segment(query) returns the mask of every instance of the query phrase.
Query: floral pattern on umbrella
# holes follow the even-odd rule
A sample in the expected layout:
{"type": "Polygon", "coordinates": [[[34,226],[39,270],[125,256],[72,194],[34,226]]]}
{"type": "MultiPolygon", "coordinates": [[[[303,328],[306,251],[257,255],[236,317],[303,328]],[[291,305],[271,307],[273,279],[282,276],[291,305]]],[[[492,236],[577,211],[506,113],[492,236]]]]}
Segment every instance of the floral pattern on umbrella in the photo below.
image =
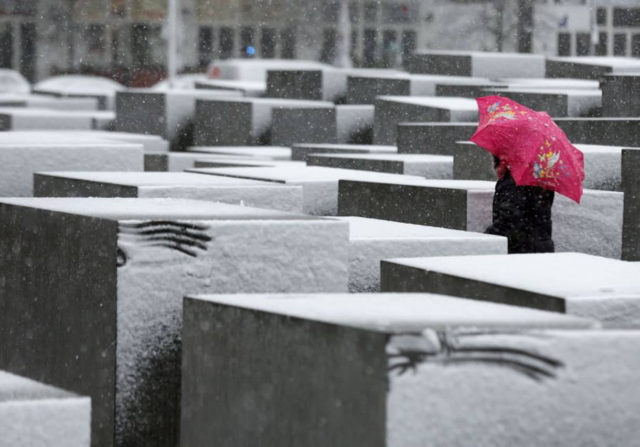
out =
{"type": "Polygon", "coordinates": [[[480,113],[479,126],[471,140],[500,159],[509,169],[516,183],[521,186],[537,186],[556,191],[579,203],[582,195],[582,182],[584,178],[584,167],[583,154],[571,144],[564,133],[553,121],[547,113],[534,111],[508,98],[494,95],[477,99],[480,113]]]}

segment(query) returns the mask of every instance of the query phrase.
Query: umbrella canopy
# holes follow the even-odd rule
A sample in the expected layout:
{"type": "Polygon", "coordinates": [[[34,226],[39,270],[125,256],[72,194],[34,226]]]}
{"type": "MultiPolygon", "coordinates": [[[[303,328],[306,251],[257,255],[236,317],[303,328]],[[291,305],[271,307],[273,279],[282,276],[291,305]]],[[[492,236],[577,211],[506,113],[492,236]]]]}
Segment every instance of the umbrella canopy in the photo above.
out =
{"type": "Polygon", "coordinates": [[[534,111],[508,98],[495,95],[477,98],[480,116],[478,129],[471,138],[473,142],[490,152],[504,162],[509,169],[517,185],[524,186],[537,186],[555,191],[579,203],[582,195],[582,183],[584,179],[584,164],[582,152],[570,143],[564,132],[556,125],[547,113],[534,111]]]}

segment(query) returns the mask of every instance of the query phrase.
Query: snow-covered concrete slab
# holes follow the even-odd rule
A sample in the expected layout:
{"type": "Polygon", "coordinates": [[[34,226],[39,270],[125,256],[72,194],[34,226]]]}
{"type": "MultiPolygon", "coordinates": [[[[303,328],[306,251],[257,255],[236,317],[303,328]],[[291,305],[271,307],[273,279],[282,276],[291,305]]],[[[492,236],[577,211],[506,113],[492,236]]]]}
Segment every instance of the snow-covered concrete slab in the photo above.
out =
{"type": "Polygon", "coordinates": [[[600,82],[597,80],[591,80],[572,78],[500,78],[497,82],[506,84],[511,88],[526,88],[535,89],[539,88],[546,89],[562,89],[566,90],[579,89],[600,89],[600,82]]]}
{"type": "Polygon", "coordinates": [[[492,79],[507,77],[545,77],[545,59],[543,55],[533,54],[495,52],[436,50],[421,50],[414,53],[409,65],[409,71],[413,73],[425,73],[447,75],[484,77],[492,79]]]}
{"type": "Polygon", "coordinates": [[[370,153],[377,154],[390,154],[397,153],[397,147],[390,145],[368,145],[346,144],[294,144],[291,149],[291,160],[306,161],[308,156],[311,154],[323,153],[330,154],[347,154],[351,153],[358,154],[366,154],[370,153]]]}
{"type": "Polygon", "coordinates": [[[337,125],[338,121],[335,106],[327,102],[325,105],[290,108],[274,108],[272,111],[272,119],[270,135],[270,140],[271,145],[288,146],[299,143],[337,143],[337,125]]]}
{"type": "MultiPolygon", "coordinates": [[[[345,178],[339,184],[338,214],[383,219],[415,224],[471,231],[483,232],[492,222],[492,205],[495,182],[475,180],[432,180],[420,179],[397,175],[395,179],[353,180],[345,178]]],[[[610,191],[585,190],[580,205],[557,193],[552,210],[553,238],[557,252],[572,251],[620,259],[622,247],[623,193],[610,191]]]]}
{"type": "Polygon", "coordinates": [[[569,77],[573,78],[598,80],[603,76],[607,74],[634,73],[640,72],[640,62],[637,58],[602,56],[583,56],[581,57],[546,57],[545,77],[552,78],[559,78],[569,77]]]}
{"type": "Polygon", "coordinates": [[[622,259],[630,261],[640,261],[640,183],[638,180],[640,177],[640,150],[634,149],[624,149],[622,152],[622,188],[624,192],[624,207],[623,236],[622,259]]]}
{"type": "Polygon", "coordinates": [[[455,87],[467,88],[478,87],[487,87],[496,85],[487,78],[475,78],[463,76],[429,75],[416,75],[401,72],[397,73],[361,74],[349,75],[348,80],[346,103],[351,104],[374,104],[377,96],[438,96],[438,88],[455,87]]]}
{"type": "Polygon", "coordinates": [[[0,196],[7,197],[25,197],[33,195],[33,173],[40,171],[62,170],[75,171],[111,171],[115,170],[126,171],[143,171],[143,145],[107,142],[108,143],[55,143],[51,144],[41,143],[0,143],[0,196]]]}
{"type": "Polygon", "coordinates": [[[223,145],[240,145],[269,144],[271,140],[271,134],[274,110],[319,109],[331,110],[335,107],[332,102],[264,98],[239,98],[235,99],[202,100],[197,102],[196,111],[194,144],[198,146],[223,145]]]}
{"type": "Polygon", "coordinates": [[[187,149],[190,153],[202,153],[229,156],[241,158],[246,157],[256,160],[271,160],[284,161],[291,160],[291,148],[286,146],[193,146],[187,149]]]}
{"type": "Polygon", "coordinates": [[[320,154],[312,153],[307,156],[307,165],[380,172],[417,176],[434,179],[451,179],[453,170],[453,157],[448,156],[417,154],[320,154]]]}
{"type": "Polygon", "coordinates": [[[232,177],[267,181],[299,186],[303,186],[303,208],[305,213],[322,216],[335,216],[338,211],[338,185],[343,180],[347,180],[371,182],[380,181],[400,182],[405,181],[422,181],[421,177],[381,173],[377,172],[330,168],[314,166],[281,165],[272,167],[232,168],[202,168],[190,169],[189,172],[204,174],[228,176],[232,177]]]}
{"type": "Polygon", "coordinates": [[[429,292],[542,309],[598,319],[609,328],[640,327],[640,264],[577,253],[547,253],[537,254],[437,257],[406,259],[388,259],[382,262],[381,272],[382,276],[381,289],[388,292],[429,292]]]}
{"type": "MultiPolygon", "coordinates": [[[[245,156],[237,156],[217,154],[202,152],[170,152],[168,153],[145,153],[145,171],[164,171],[179,172],[197,167],[239,167],[274,166],[293,163],[288,161],[261,159],[245,156]]],[[[302,162],[295,162],[300,165],[305,164],[302,162]]]]}
{"type": "Polygon", "coordinates": [[[640,117],[614,117],[592,118],[561,118],[553,118],[556,123],[566,134],[573,143],[580,143],[600,145],[609,145],[633,147],[640,147],[640,117]]]}
{"type": "Polygon", "coordinates": [[[640,67],[637,73],[633,74],[629,74],[607,75],[602,78],[602,115],[610,117],[635,117],[640,116],[640,67]]]}
{"type": "Polygon", "coordinates": [[[180,341],[183,297],[187,293],[219,293],[346,292],[348,281],[348,223],[276,211],[195,200],[178,199],[72,198],[0,199],[0,292],[1,338],[0,369],[19,364],[27,376],[36,377],[53,385],[66,384],[67,389],[92,396],[92,438],[95,445],[177,445],[180,376],[180,341]]]}
{"type": "Polygon", "coordinates": [[[4,371],[0,371],[0,447],[30,446],[65,447],[90,447],[91,402],[89,398],[80,396],[4,371]]]}
{"type": "Polygon", "coordinates": [[[416,123],[399,123],[397,127],[397,144],[399,153],[415,153],[449,155],[454,155],[456,148],[456,142],[469,140],[477,128],[477,123],[420,122],[416,123]]]}
{"type": "Polygon", "coordinates": [[[115,119],[115,115],[112,111],[72,110],[58,110],[39,108],[0,108],[0,130],[95,130],[100,130],[105,129],[112,125],[115,119]]]}
{"type": "Polygon", "coordinates": [[[379,292],[380,276],[380,261],[387,258],[403,257],[450,256],[492,254],[507,254],[507,238],[477,233],[373,219],[357,217],[338,217],[338,219],[348,222],[350,227],[350,254],[349,291],[353,293],[372,292],[379,292]]]}
{"type": "Polygon", "coordinates": [[[267,87],[265,81],[249,81],[231,80],[208,79],[195,82],[195,89],[229,90],[241,92],[244,97],[261,97],[265,95],[267,87]]]}
{"type": "Polygon", "coordinates": [[[489,88],[485,90],[485,95],[492,94],[508,97],[534,110],[545,111],[553,117],[563,117],[598,116],[602,114],[602,91],[599,89],[550,89],[519,87],[512,87],[504,89],[489,88]]]}
{"type": "MultiPolygon", "coordinates": [[[[584,155],[584,164],[585,178],[582,186],[587,189],[621,191],[621,157],[622,147],[580,144],[575,145],[584,155]]],[[[463,180],[495,180],[496,176],[493,166],[493,159],[490,153],[471,142],[458,142],[454,156],[453,169],[453,178],[463,180]]]]}
{"type": "Polygon", "coordinates": [[[38,94],[28,94],[24,95],[10,94],[0,94],[0,107],[24,107],[57,110],[78,111],[82,110],[91,111],[99,110],[99,100],[95,98],[81,97],[70,98],[68,97],[55,97],[50,95],[38,94]]]}
{"type": "MultiPolygon", "coordinates": [[[[604,432],[609,440],[609,425],[592,424],[595,411],[594,389],[609,404],[607,413],[623,430],[615,438],[633,440],[637,429],[630,427],[639,393],[634,390],[618,401],[619,392],[627,380],[637,384],[638,335],[609,337],[600,331],[577,329],[594,325],[590,321],[554,313],[429,294],[325,294],[291,295],[215,295],[188,297],[185,301],[181,435],[181,445],[208,446],[211,439],[230,439],[234,445],[255,445],[269,438],[274,445],[285,445],[295,438],[296,445],[348,447],[363,446],[410,447],[437,445],[469,446],[469,440],[484,437],[483,431],[499,432],[502,437],[517,437],[523,423],[526,427],[530,417],[545,430],[544,422],[558,424],[558,418],[571,417],[572,427],[579,423],[589,428],[584,438],[604,432]],[[465,416],[471,411],[491,420],[498,411],[503,418],[513,417],[508,411],[518,404],[525,407],[510,424],[478,424],[465,416]],[[490,410],[478,403],[451,401],[450,395],[461,401],[467,392],[489,388],[498,390],[487,396],[496,401],[490,410]],[[622,353],[601,341],[595,344],[610,362],[606,367],[594,360],[591,339],[580,337],[600,334],[616,347],[624,346],[622,353]],[[565,349],[560,352],[553,342],[563,337],[575,340],[580,355],[565,349]],[[519,390],[544,394],[549,404],[539,407],[535,396],[522,398],[519,390]],[[574,407],[557,398],[556,384],[571,397],[574,407]],[[620,368],[623,380],[608,381],[609,367],[620,368]],[[434,370],[439,386],[430,385],[424,372],[434,370]],[[523,338],[522,343],[500,344],[501,337],[523,338]],[[546,338],[547,328],[562,328],[561,335],[546,338]],[[420,378],[420,386],[406,386],[404,381],[420,378]],[[439,444],[447,436],[460,442],[439,444]],[[505,381],[509,386],[504,391],[499,385],[505,381]],[[420,412],[419,422],[411,415],[420,412]],[[477,338],[485,343],[472,343],[477,338]]],[[[558,436],[564,436],[566,424],[556,429],[558,436]]],[[[532,432],[525,442],[537,438],[532,432]]]]}
{"type": "Polygon", "coordinates": [[[218,60],[209,69],[208,75],[213,79],[218,80],[232,80],[256,82],[267,82],[267,75],[269,70],[286,70],[329,69],[333,67],[330,65],[310,60],[288,59],[261,59],[234,59],[218,60]]]}
{"type": "MultiPolygon", "coordinates": [[[[401,72],[390,69],[344,68],[318,68],[269,70],[267,77],[267,92],[266,96],[279,98],[298,99],[320,100],[338,102],[344,101],[348,95],[348,77],[353,76],[390,76],[407,75],[401,72]]],[[[353,104],[360,104],[360,102],[347,102],[353,104]]]]}
{"type": "Polygon", "coordinates": [[[116,93],[116,110],[117,114],[116,129],[120,131],[158,135],[170,141],[173,145],[177,145],[180,137],[191,132],[188,128],[194,121],[197,100],[213,99],[223,97],[240,97],[242,93],[228,90],[174,89],[162,91],[157,91],[145,89],[138,89],[116,93]]]}
{"type": "Polygon", "coordinates": [[[204,200],[253,207],[295,212],[302,212],[302,187],[280,185],[270,182],[263,182],[225,177],[209,176],[180,172],[41,172],[34,175],[34,197],[127,197],[150,198],[174,198],[204,200]]]}
{"type": "Polygon", "coordinates": [[[46,143],[54,143],[58,144],[69,143],[96,143],[121,142],[139,144],[143,145],[145,152],[168,152],[169,146],[167,141],[158,136],[132,133],[97,130],[86,131],[82,130],[27,130],[25,131],[14,131],[0,132],[0,145],[20,143],[20,144],[35,143],[39,144],[46,143]]]}
{"type": "Polygon", "coordinates": [[[476,122],[478,118],[478,110],[476,101],[468,98],[446,97],[416,97],[385,96],[376,98],[374,124],[374,144],[396,144],[397,125],[402,122],[428,122],[432,121],[449,122],[476,122]]]}

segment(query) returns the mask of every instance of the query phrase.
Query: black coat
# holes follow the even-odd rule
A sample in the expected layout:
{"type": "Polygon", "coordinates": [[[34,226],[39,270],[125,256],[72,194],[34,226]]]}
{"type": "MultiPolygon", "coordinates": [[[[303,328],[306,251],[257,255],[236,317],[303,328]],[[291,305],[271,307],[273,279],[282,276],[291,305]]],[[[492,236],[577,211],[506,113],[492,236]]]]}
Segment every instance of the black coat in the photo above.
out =
{"type": "Polygon", "coordinates": [[[484,233],[506,236],[508,240],[508,253],[530,253],[553,252],[551,209],[555,192],[538,187],[530,186],[517,186],[508,169],[504,176],[497,181],[493,203],[493,223],[484,233]]]}

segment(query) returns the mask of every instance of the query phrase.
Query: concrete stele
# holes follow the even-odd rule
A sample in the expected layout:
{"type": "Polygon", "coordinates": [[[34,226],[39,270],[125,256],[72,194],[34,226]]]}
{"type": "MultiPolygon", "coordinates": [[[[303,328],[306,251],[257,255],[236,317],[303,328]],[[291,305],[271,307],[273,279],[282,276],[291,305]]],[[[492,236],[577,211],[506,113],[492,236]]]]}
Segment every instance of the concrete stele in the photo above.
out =
{"type": "MultiPolygon", "coordinates": [[[[457,429],[438,430],[441,424],[416,424],[410,413],[416,408],[449,407],[450,399],[439,395],[437,403],[427,397],[436,391],[425,392],[415,386],[409,393],[397,380],[422,376],[423,369],[432,368],[445,375],[461,371],[472,376],[463,386],[482,387],[473,372],[485,378],[492,373],[516,388],[504,398],[506,403],[481,413],[508,415],[508,410],[516,403],[526,407],[537,424],[570,411],[571,417],[580,418],[581,406],[566,407],[560,402],[553,406],[535,407],[535,399],[521,400],[517,392],[520,387],[527,391],[532,387],[551,394],[556,383],[565,391],[575,391],[586,404],[593,395],[589,366],[582,366],[586,357],[560,356],[557,360],[580,373],[577,377],[565,377],[555,361],[537,368],[536,349],[528,341],[544,343],[545,347],[539,354],[543,359],[548,352],[543,329],[563,328],[568,337],[577,329],[594,327],[591,321],[545,312],[430,294],[318,294],[292,295],[217,295],[189,297],[185,301],[185,324],[183,368],[181,444],[196,447],[207,446],[214,440],[223,446],[252,445],[267,437],[276,445],[296,444],[308,447],[370,445],[383,446],[438,445],[438,435],[458,439],[457,445],[468,445],[469,435],[461,443],[457,429]],[[448,356],[468,358],[477,352],[464,353],[462,348],[473,347],[474,335],[489,334],[493,353],[485,353],[484,359],[449,365],[448,356]],[[502,346],[500,336],[523,337],[523,343],[502,346]],[[544,372],[559,379],[545,381],[544,372]],[[513,352],[522,347],[520,356],[513,352]]],[[[613,403],[610,409],[624,410],[624,416],[634,414],[635,391],[626,407],[613,403]]],[[[637,364],[637,356],[612,355],[617,364],[637,364]]],[[[500,427],[506,437],[517,436],[518,424],[500,427]]],[[[447,382],[446,392],[457,397],[455,381],[447,382]]],[[[607,432],[607,427],[593,425],[589,434],[607,432]]],[[[620,390],[612,386],[601,392],[615,397],[620,390]]],[[[623,437],[638,430],[627,425],[623,437]]],[[[636,337],[635,347],[625,343],[634,353],[639,350],[636,337]]],[[[450,410],[459,413],[461,406],[453,404],[450,410]]],[[[464,406],[465,411],[475,411],[474,406],[464,406]]],[[[436,413],[427,420],[439,419],[436,413]]],[[[480,355],[483,347],[476,345],[480,355]]]]}
{"type": "Polygon", "coordinates": [[[49,383],[92,397],[92,441],[96,447],[150,444],[161,446],[176,446],[182,299],[187,292],[208,293],[323,291],[346,292],[348,280],[348,223],[268,210],[201,201],[168,199],[28,198],[0,200],[0,249],[5,255],[0,260],[0,307],[0,336],[5,341],[0,352],[0,368],[11,370],[18,367],[24,376],[44,378],[49,383]]]}

